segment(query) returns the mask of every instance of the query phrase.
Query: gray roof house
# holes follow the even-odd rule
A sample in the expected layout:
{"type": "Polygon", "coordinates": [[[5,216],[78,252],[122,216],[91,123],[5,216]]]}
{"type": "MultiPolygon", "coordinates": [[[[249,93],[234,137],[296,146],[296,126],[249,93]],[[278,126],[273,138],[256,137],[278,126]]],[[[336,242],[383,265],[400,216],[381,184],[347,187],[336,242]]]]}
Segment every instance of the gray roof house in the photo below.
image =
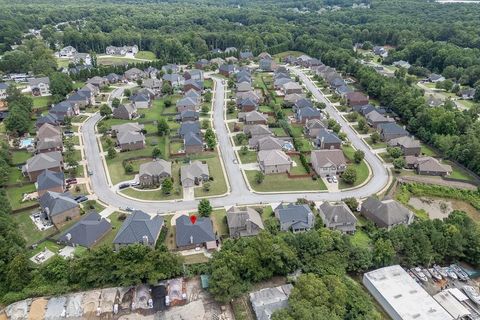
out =
{"type": "Polygon", "coordinates": [[[200,133],[188,132],[184,135],[184,143],[185,153],[188,154],[197,154],[203,151],[203,139],[200,133]]]}
{"type": "Polygon", "coordinates": [[[197,99],[190,97],[184,97],[176,102],[177,111],[179,112],[188,111],[186,110],[196,111],[196,110],[199,105],[198,99],[197,99]]]}
{"type": "Polygon", "coordinates": [[[281,150],[272,149],[270,150],[262,150],[258,152],[257,159],[259,166],[260,170],[265,174],[283,173],[290,172],[292,165],[292,161],[290,157],[281,150]]]}
{"type": "Polygon", "coordinates": [[[328,130],[324,128],[318,130],[318,134],[316,138],[315,139],[315,146],[319,148],[320,149],[340,149],[341,147],[342,141],[335,133],[328,130]]]}
{"type": "Polygon", "coordinates": [[[277,138],[271,136],[267,136],[262,138],[258,140],[256,146],[255,146],[258,151],[267,150],[282,150],[285,144],[285,142],[284,141],[277,138]]]}
{"type": "Polygon", "coordinates": [[[386,123],[394,122],[394,119],[387,117],[375,110],[372,111],[365,115],[368,124],[373,127],[376,128],[380,125],[386,123]]]}
{"type": "Polygon", "coordinates": [[[398,202],[392,199],[381,201],[374,197],[369,197],[362,203],[361,208],[361,214],[368,219],[373,221],[378,227],[391,229],[391,227],[402,224],[408,225],[413,222],[414,214],[408,209],[404,206],[398,202]]]}
{"type": "Polygon", "coordinates": [[[268,120],[268,116],[255,110],[250,112],[244,113],[239,113],[238,118],[239,116],[239,120],[244,122],[244,123],[248,125],[253,124],[267,124],[268,120]]]}
{"type": "Polygon", "coordinates": [[[252,59],[254,58],[253,53],[250,51],[243,51],[241,52],[240,52],[239,56],[241,60],[245,60],[252,59]]]}
{"type": "Polygon", "coordinates": [[[185,80],[182,75],[176,74],[164,74],[162,78],[163,80],[169,82],[173,87],[177,87],[183,85],[185,81],[185,80]]]}
{"type": "Polygon", "coordinates": [[[283,309],[288,307],[288,300],[290,293],[293,288],[293,284],[287,284],[281,286],[270,288],[266,288],[249,294],[251,304],[257,320],[270,320],[274,312],[278,310],[283,309]]]}
{"type": "Polygon", "coordinates": [[[321,112],[315,108],[311,107],[303,107],[305,108],[297,109],[296,114],[297,121],[301,123],[306,123],[306,121],[313,119],[317,119],[321,120],[322,116],[321,112]]]}
{"type": "Polygon", "coordinates": [[[62,136],[62,132],[60,128],[47,123],[44,123],[37,131],[37,140],[39,140],[47,138],[61,137],[62,136]]]}
{"type": "Polygon", "coordinates": [[[110,222],[98,214],[97,212],[93,211],[87,215],[67,230],[59,237],[58,242],[67,245],[71,246],[75,246],[79,245],[87,248],[91,248],[94,245],[109,232],[113,228],[110,222]]]}
{"type": "Polygon", "coordinates": [[[401,137],[392,139],[387,142],[388,146],[393,147],[399,147],[402,151],[404,156],[417,156],[421,154],[421,145],[419,141],[410,136],[403,136],[401,137]]]}
{"type": "Polygon", "coordinates": [[[136,80],[147,77],[147,74],[143,71],[137,68],[132,68],[124,72],[124,74],[125,78],[129,80],[136,80]]]}
{"type": "Polygon", "coordinates": [[[38,176],[36,185],[39,198],[48,191],[52,191],[60,193],[64,192],[65,187],[64,172],[56,172],[48,170],[45,170],[38,176]]]}
{"type": "Polygon", "coordinates": [[[322,177],[331,176],[341,173],[346,169],[346,160],[342,150],[336,149],[324,149],[322,150],[315,150],[311,152],[311,163],[313,168],[318,175],[322,177]]]}
{"type": "Polygon", "coordinates": [[[348,206],[343,202],[333,204],[329,202],[325,201],[322,205],[319,206],[319,214],[323,222],[325,227],[330,229],[337,230],[343,233],[353,233],[356,231],[356,227],[357,219],[348,206]]]}
{"type": "Polygon", "coordinates": [[[283,231],[289,231],[298,232],[305,231],[309,230],[314,227],[315,222],[315,218],[313,213],[307,204],[284,204],[282,203],[274,210],[275,216],[280,222],[280,229],[283,231]]]}
{"type": "Polygon", "coordinates": [[[182,123],[179,129],[179,135],[180,137],[184,137],[187,133],[191,133],[198,134],[201,132],[200,123],[199,121],[187,121],[182,123]]]}
{"type": "Polygon", "coordinates": [[[108,84],[108,79],[104,77],[95,76],[89,79],[88,79],[86,83],[90,84],[99,88],[104,86],[108,84]]]}
{"type": "Polygon", "coordinates": [[[449,165],[440,163],[437,159],[429,156],[422,157],[410,156],[406,156],[405,159],[407,168],[415,169],[418,174],[427,175],[440,176],[444,176],[449,175],[452,171],[452,167],[449,165]]]}
{"type": "Polygon", "coordinates": [[[250,82],[247,81],[243,81],[236,84],[237,92],[245,92],[250,91],[252,90],[252,86],[250,82]]]}
{"type": "Polygon", "coordinates": [[[176,233],[176,242],[177,248],[188,249],[197,247],[204,246],[208,249],[215,249],[217,246],[216,241],[216,237],[213,230],[213,224],[210,218],[197,218],[196,222],[193,224],[188,216],[184,215],[178,217],[175,223],[176,233]]]}
{"type": "Polygon", "coordinates": [[[137,108],[132,104],[123,104],[113,109],[113,117],[119,119],[127,120],[131,120],[133,118],[137,115],[137,108]]]}
{"type": "Polygon", "coordinates": [[[261,232],[264,228],[263,222],[260,215],[257,211],[252,208],[248,207],[238,207],[232,206],[227,212],[227,223],[229,230],[230,237],[237,237],[254,236],[261,232]]]}
{"type": "Polygon", "coordinates": [[[441,76],[443,75],[432,73],[428,78],[429,81],[434,83],[439,82],[441,82],[445,80],[445,77],[441,76]]]}
{"type": "Polygon", "coordinates": [[[43,211],[48,218],[55,226],[59,226],[63,224],[69,220],[76,218],[80,216],[80,210],[79,205],[69,194],[53,192],[54,191],[48,191],[39,198],[39,203],[43,211]]]}
{"type": "Polygon", "coordinates": [[[139,181],[142,186],[149,186],[159,184],[166,178],[171,176],[171,162],[166,161],[162,159],[158,159],[153,161],[141,164],[139,170],[139,181]]]}
{"type": "Polygon", "coordinates": [[[304,131],[306,136],[310,138],[316,138],[319,134],[322,129],[325,129],[326,126],[321,120],[317,119],[311,119],[307,121],[306,120],[304,131]]]}
{"type": "Polygon", "coordinates": [[[137,109],[144,108],[149,108],[151,104],[151,100],[149,95],[147,94],[138,93],[130,97],[130,101],[134,104],[137,109]]]}
{"type": "Polygon", "coordinates": [[[161,216],[157,215],[152,216],[140,210],[135,210],[126,218],[119,230],[113,242],[117,250],[122,246],[139,243],[147,246],[154,247],[160,234],[161,230],[164,225],[164,220],[161,216]]]}
{"type": "Polygon", "coordinates": [[[209,173],[208,164],[204,164],[197,160],[190,163],[192,164],[186,165],[181,167],[181,182],[182,186],[187,187],[192,187],[199,184],[203,181],[208,181],[209,177],[209,173]]]}
{"type": "Polygon", "coordinates": [[[53,126],[59,126],[61,122],[55,114],[48,113],[47,115],[37,118],[35,125],[36,125],[36,128],[39,128],[45,124],[49,124],[53,126]]]}
{"type": "Polygon", "coordinates": [[[121,150],[124,151],[143,149],[145,145],[145,137],[141,132],[133,131],[123,131],[118,133],[116,137],[117,139],[117,143],[121,150]]]}
{"type": "Polygon", "coordinates": [[[30,181],[36,181],[38,176],[46,169],[48,169],[57,172],[61,172],[63,168],[63,157],[61,153],[57,151],[53,151],[55,152],[40,153],[27,160],[26,164],[22,167],[22,171],[24,175],[29,177],[30,181]]]}
{"type": "Polygon", "coordinates": [[[389,123],[385,123],[381,124],[378,126],[379,132],[383,140],[387,142],[393,139],[402,137],[407,136],[408,136],[408,133],[404,128],[393,122],[389,123]]]}
{"type": "Polygon", "coordinates": [[[50,90],[49,85],[50,85],[50,81],[48,77],[43,77],[39,78],[36,78],[28,79],[28,84],[31,91],[34,96],[43,96],[48,95],[50,94],[50,90]]]}
{"type": "Polygon", "coordinates": [[[111,128],[112,131],[118,133],[124,131],[135,131],[139,132],[143,130],[144,129],[144,125],[136,122],[128,122],[130,123],[126,123],[118,125],[112,125],[111,128]]]}
{"type": "Polygon", "coordinates": [[[176,120],[181,122],[192,121],[198,121],[199,119],[199,113],[196,111],[190,110],[186,110],[181,112],[176,116],[176,120]]]}

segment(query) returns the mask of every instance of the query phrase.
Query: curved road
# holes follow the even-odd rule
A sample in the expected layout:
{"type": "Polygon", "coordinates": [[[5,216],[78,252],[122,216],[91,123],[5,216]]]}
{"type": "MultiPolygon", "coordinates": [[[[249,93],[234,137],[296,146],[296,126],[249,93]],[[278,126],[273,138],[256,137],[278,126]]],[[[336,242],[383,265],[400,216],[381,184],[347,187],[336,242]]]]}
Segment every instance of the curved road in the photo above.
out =
{"type": "MultiPolygon", "coordinates": [[[[221,197],[211,198],[210,201],[213,207],[279,202],[283,201],[293,202],[302,196],[312,201],[334,201],[349,197],[364,198],[378,192],[384,188],[388,181],[388,173],[380,160],[369,148],[363,140],[359,138],[346,122],[323,96],[305,74],[298,70],[292,69],[294,73],[300,77],[302,81],[318,100],[325,102],[327,106],[326,111],[339,123],[353,145],[357,148],[365,152],[365,160],[369,163],[372,170],[373,177],[368,183],[357,189],[345,191],[333,192],[272,193],[264,194],[252,192],[248,188],[238,164],[234,164],[235,155],[224,120],[225,100],[225,86],[222,79],[214,78],[216,88],[214,98],[214,110],[213,121],[222,158],[230,186],[230,194],[221,197]]],[[[101,118],[100,114],[95,114],[85,122],[82,128],[82,132],[88,169],[95,173],[90,177],[93,190],[99,200],[115,208],[121,208],[130,207],[141,210],[151,214],[196,209],[198,204],[198,200],[184,201],[175,201],[167,202],[135,200],[121,196],[111,189],[108,183],[95,133],[95,126],[101,118]]],[[[112,92],[113,96],[122,94],[123,89],[112,92]]]]}

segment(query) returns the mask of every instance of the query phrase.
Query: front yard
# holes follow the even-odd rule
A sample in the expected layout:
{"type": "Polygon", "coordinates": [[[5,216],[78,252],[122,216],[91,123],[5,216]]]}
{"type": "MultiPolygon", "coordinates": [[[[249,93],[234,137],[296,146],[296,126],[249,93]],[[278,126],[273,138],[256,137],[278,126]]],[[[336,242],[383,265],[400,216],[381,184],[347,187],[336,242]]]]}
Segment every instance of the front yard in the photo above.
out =
{"type": "Polygon", "coordinates": [[[217,154],[209,158],[199,158],[200,161],[205,161],[208,165],[210,176],[213,180],[208,182],[210,185],[210,190],[208,191],[204,190],[203,186],[201,187],[195,188],[194,193],[195,197],[203,197],[217,195],[221,195],[227,192],[227,186],[224,173],[222,167],[220,160],[217,154]]]}
{"type": "Polygon", "coordinates": [[[321,179],[314,180],[310,177],[294,179],[289,179],[287,174],[277,174],[265,175],[264,180],[260,185],[255,180],[255,176],[258,171],[254,170],[246,170],[245,173],[248,179],[251,186],[255,191],[262,192],[294,191],[318,191],[327,190],[327,189],[324,183],[321,179]]]}

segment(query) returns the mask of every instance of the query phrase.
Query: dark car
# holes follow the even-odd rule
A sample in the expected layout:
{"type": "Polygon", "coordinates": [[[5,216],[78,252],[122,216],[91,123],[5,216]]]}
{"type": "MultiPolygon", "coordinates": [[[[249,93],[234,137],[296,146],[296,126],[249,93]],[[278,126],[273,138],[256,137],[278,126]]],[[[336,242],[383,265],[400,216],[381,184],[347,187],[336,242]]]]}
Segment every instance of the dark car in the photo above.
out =
{"type": "Polygon", "coordinates": [[[120,190],[130,187],[130,184],[126,183],[119,185],[119,188],[120,190]]]}
{"type": "Polygon", "coordinates": [[[80,197],[78,200],[76,200],[77,203],[81,203],[86,201],[89,199],[85,196],[80,197]]]}
{"type": "Polygon", "coordinates": [[[65,180],[66,184],[77,184],[77,179],[75,178],[69,178],[65,180]]]}

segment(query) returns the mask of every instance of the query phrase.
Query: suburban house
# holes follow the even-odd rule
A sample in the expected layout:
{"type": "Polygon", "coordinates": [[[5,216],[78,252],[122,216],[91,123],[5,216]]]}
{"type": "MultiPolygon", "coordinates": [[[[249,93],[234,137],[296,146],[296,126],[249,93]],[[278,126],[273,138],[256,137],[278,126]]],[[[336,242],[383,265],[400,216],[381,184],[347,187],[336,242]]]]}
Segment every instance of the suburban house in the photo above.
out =
{"type": "Polygon", "coordinates": [[[215,58],[214,58],[210,60],[210,64],[217,65],[215,66],[220,66],[224,64],[225,64],[226,61],[223,59],[219,57],[215,58]]]}
{"type": "Polygon", "coordinates": [[[239,50],[235,47],[227,47],[224,51],[225,54],[234,54],[239,50]]]}
{"type": "Polygon", "coordinates": [[[347,94],[353,92],[354,90],[347,85],[345,84],[340,86],[335,89],[336,93],[342,97],[343,98],[345,98],[347,94]]]}
{"type": "Polygon", "coordinates": [[[296,232],[307,231],[313,228],[315,223],[315,218],[313,213],[309,206],[305,204],[292,204],[294,203],[286,204],[281,203],[274,211],[275,216],[280,222],[280,231],[291,231],[296,232]]]}
{"type": "Polygon", "coordinates": [[[252,86],[250,82],[246,81],[241,81],[243,82],[238,82],[236,85],[237,92],[247,92],[252,90],[252,86]]]}
{"type": "Polygon", "coordinates": [[[237,105],[239,105],[239,102],[244,99],[251,99],[257,104],[263,100],[262,97],[263,99],[261,92],[255,91],[249,91],[247,92],[238,92],[236,93],[236,97],[237,105]]]}
{"type": "Polygon", "coordinates": [[[428,156],[423,157],[409,156],[405,156],[406,168],[414,169],[418,174],[424,175],[441,176],[445,176],[451,174],[453,168],[449,165],[446,165],[441,163],[436,159],[432,157],[428,156]]]}
{"type": "Polygon", "coordinates": [[[132,46],[123,46],[119,47],[113,46],[107,46],[106,49],[106,54],[109,55],[117,55],[124,56],[127,54],[129,54],[134,55],[138,53],[138,46],[136,45],[132,46]]]}
{"type": "Polygon", "coordinates": [[[239,113],[238,115],[239,121],[243,122],[247,125],[262,124],[266,125],[268,121],[268,116],[255,110],[250,112],[244,113],[239,113]]]}
{"type": "Polygon", "coordinates": [[[322,177],[333,176],[341,173],[345,170],[347,165],[345,157],[342,150],[334,149],[327,149],[323,150],[315,150],[311,152],[311,163],[313,168],[318,175],[322,177]]]}
{"type": "Polygon", "coordinates": [[[304,131],[305,135],[310,138],[316,138],[322,130],[324,130],[326,126],[325,125],[321,120],[317,119],[306,120],[304,131]]]}
{"type": "Polygon", "coordinates": [[[37,129],[46,124],[49,124],[53,126],[59,126],[61,122],[57,117],[56,115],[49,113],[47,113],[47,115],[37,118],[35,125],[37,129]]]}
{"type": "Polygon", "coordinates": [[[181,167],[181,183],[183,187],[193,187],[209,180],[210,177],[209,174],[208,164],[205,164],[197,160],[190,163],[192,164],[186,165],[181,167]]]}
{"type": "Polygon", "coordinates": [[[408,225],[413,222],[414,218],[414,214],[408,209],[404,206],[398,202],[392,199],[380,201],[380,200],[374,197],[369,197],[362,203],[361,208],[361,214],[368,219],[373,221],[378,227],[383,228],[387,228],[389,229],[397,225],[403,224],[408,225]]]}
{"type": "Polygon", "coordinates": [[[269,136],[261,138],[256,142],[255,149],[259,151],[268,150],[282,150],[285,144],[285,142],[275,137],[269,136]]]}
{"type": "Polygon", "coordinates": [[[285,75],[285,77],[276,78],[274,82],[274,88],[277,90],[281,90],[284,84],[291,82],[295,82],[287,75],[285,75]]]}
{"type": "Polygon", "coordinates": [[[325,201],[322,205],[319,206],[319,214],[326,228],[339,231],[343,233],[352,234],[356,232],[356,227],[357,219],[348,206],[343,202],[333,204],[329,202],[325,201]]]}
{"type": "Polygon", "coordinates": [[[62,135],[61,129],[58,126],[54,126],[48,123],[44,124],[38,128],[37,133],[37,140],[40,140],[48,138],[53,138],[59,136],[61,137],[62,135]]]}
{"type": "Polygon", "coordinates": [[[198,121],[186,121],[181,124],[178,132],[179,136],[183,138],[183,137],[189,133],[199,134],[201,133],[200,122],[198,121]]]}
{"type": "Polygon", "coordinates": [[[142,149],[145,147],[145,136],[139,131],[143,130],[143,125],[139,125],[138,123],[124,123],[126,124],[116,125],[112,126],[112,131],[116,137],[118,147],[123,151],[128,151],[142,149]]]}
{"type": "Polygon", "coordinates": [[[145,88],[152,90],[155,94],[156,95],[160,94],[161,92],[163,81],[155,78],[149,78],[142,81],[142,87],[145,88]]]}
{"type": "Polygon", "coordinates": [[[284,102],[288,105],[294,105],[296,102],[297,101],[306,97],[305,94],[301,94],[296,93],[292,94],[289,94],[285,95],[284,100],[284,102]]]}
{"type": "Polygon", "coordinates": [[[46,216],[57,228],[70,220],[80,217],[80,208],[78,203],[67,194],[48,191],[39,198],[39,203],[42,211],[46,216]]]}
{"type": "Polygon", "coordinates": [[[203,139],[200,133],[188,132],[183,137],[184,141],[184,145],[185,153],[188,154],[197,154],[202,152],[203,150],[203,139]]]}
{"type": "Polygon", "coordinates": [[[385,123],[378,125],[377,129],[378,129],[381,136],[383,140],[387,142],[393,139],[408,136],[409,134],[405,129],[394,122],[389,122],[391,123],[385,123]]]}
{"type": "Polygon", "coordinates": [[[421,145],[419,141],[410,136],[403,136],[401,137],[392,139],[387,142],[388,146],[393,147],[398,147],[401,149],[404,156],[419,156],[421,153],[421,145]]]}
{"type": "Polygon", "coordinates": [[[258,103],[252,98],[246,97],[248,98],[241,99],[237,101],[237,106],[240,108],[241,112],[248,112],[256,110],[258,107],[258,103]]]}
{"type": "Polygon", "coordinates": [[[237,207],[233,206],[228,210],[226,214],[227,218],[227,224],[229,229],[229,233],[230,237],[234,238],[252,236],[258,235],[264,228],[263,222],[259,212],[249,207],[237,207]]]}
{"type": "Polygon", "coordinates": [[[72,59],[72,63],[76,64],[77,65],[86,65],[91,66],[92,64],[91,55],[88,53],[75,53],[72,59]]]}
{"type": "Polygon", "coordinates": [[[377,128],[382,124],[395,122],[394,118],[387,117],[382,114],[381,114],[375,110],[372,111],[365,115],[368,124],[373,128],[377,128]]]}
{"type": "Polygon", "coordinates": [[[122,80],[122,76],[119,75],[114,73],[111,73],[107,75],[106,78],[110,84],[113,84],[118,82],[122,80]]]}
{"type": "Polygon", "coordinates": [[[36,143],[36,152],[39,153],[43,153],[57,151],[62,151],[63,149],[63,140],[60,134],[56,136],[52,137],[47,137],[38,139],[36,143]]]}
{"type": "Polygon", "coordinates": [[[174,64],[168,64],[163,66],[162,66],[161,70],[165,73],[173,73],[171,74],[178,72],[180,68],[179,67],[178,65],[174,64]]]}
{"type": "Polygon", "coordinates": [[[188,70],[184,72],[184,78],[187,80],[202,80],[202,82],[204,78],[203,71],[198,69],[191,69],[193,70],[188,70]]]}
{"type": "Polygon", "coordinates": [[[106,234],[112,230],[112,226],[109,221],[101,216],[96,211],[92,211],[67,230],[59,237],[58,242],[62,244],[74,247],[79,246],[90,248],[99,242],[106,234]]]}
{"type": "Polygon", "coordinates": [[[196,111],[197,107],[199,106],[199,102],[195,98],[189,97],[184,97],[176,102],[177,111],[181,113],[181,112],[188,111],[196,111]]]}
{"type": "Polygon", "coordinates": [[[36,187],[37,189],[38,197],[40,197],[44,194],[49,191],[60,193],[63,193],[65,190],[65,183],[64,176],[63,172],[56,172],[45,169],[37,178],[36,187]]]}
{"type": "Polygon", "coordinates": [[[64,101],[57,104],[53,105],[49,111],[49,113],[55,115],[59,121],[63,122],[66,117],[70,118],[80,113],[79,107],[76,105],[66,101],[64,101]]]}
{"type": "Polygon", "coordinates": [[[144,74],[145,73],[147,78],[153,79],[157,79],[157,74],[158,76],[159,70],[157,68],[150,66],[144,70],[144,74]]]}
{"type": "Polygon", "coordinates": [[[311,100],[306,98],[301,98],[295,102],[292,108],[294,112],[295,112],[300,109],[305,108],[313,108],[314,106],[311,100]]]}
{"type": "Polygon", "coordinates": [[[360,92],[356,91],[355,92],[351,92],[346,94],[346,96],[347,104],[352,107],[359,106],[367,105],[369,102],[368,96],[367,96],[360,92]]]}
{"type": "Polygon", "coordinates": [[[28,86],[33,96],[45,96],[50,95],[50,81],[48,77],[40,77],[42,78],[38,78],[28,79],[28,86]]]}
{"type": "MultiPolygon", "coordinates": [[[[469,89],[464,89],[459,91],[458,95],[463,99],[465,100],[469,100],[474,99],[476,91],[476,89],[474,88],[467,88],[469,89]]],[[[1,86],[0,88],[0,99],[1,97],[1,86]]]]}
{"type": "Polygon", "coordinates": [[[317,137],[315,139],[315,146],[320,149],[341,149],[342,141],[335,133],[323,128],[319,130],[317,137]]]}
{"type": "Polygon", "coordinates": [[[82,91],[91,92],[91,95],[96,96],[100,93],[100,89],[97,87],[91,84],[88,83],[78,91],[82,91]]]}
{"type": "Polygon", "coordinates": [[[72,46],[67,46],[59,50],[58,55],[59,57],[64,58],[69,58],[73,57],[73,55],[77,53],[77,50],[72,46]]]}
{"type": "Polygon", "coordinates": [[[40,153],[28,159],[26,163],[22,168],[22,172],[24,176],[28,176],[31,182],[36,182],[38,177],[43,171],[47,169],[56,172],[63,172],[63,158],[61,153],[57,151],[53,151],[55,152],[40,153]]]}
{"type": "Polygon", "coordinates": [[[381,107],[377,107],[370,104],[366,104],[368,105],[358,106],[351,108],[355,111],[365,116],[370,113],[370,112],[375,111],[382,115],[384,115],[387,113],[385,109],[381,107]]]}
{"type": "Polygon", "coordinates": [[[284,84],[283,84],[281,88],[281,89],[284,94],[285,95],[297,93],[295,94],[301,94],[303,91],[302,86],[295,82],[288,82],[284,84]]]}
{"type": "Polygon", "coordinates": [[[186,110],[181,112],[176,116],[176,120],[181,122],[194,121],[198,121],[199,119],[199,113],[196,111],[188,110],[186,110]]]}
{"type": "Polygon", "coordinates": [[[225,62],[231,64],[238,63],[239,60],[235,57],[233,56],[229,56],[231,57],[226,57],[225,60],[225,62]]]}
{"type": "Polygon", "coordinates": [[[407,63],[409,62],[402,60],[398,60],[400,61],[394,61],[393,64],[395,66],[401,68],[409,69],[411,67],[410,63],[407,63]]]}
{"type": "Polygon", "coordinates": [[[173,87],[180,87],[184,85],[185,81],[185,80],[182,75],[176,74],[175,73],[169,74],[168,73],[163,75],[162,80],[168,82],[173,87]]]}
{"type": "Polygon", "coordinates": [[[86,83],[89,84],[90,84],[98,88],[101,88],[105,86],[108,86],[109,82],[107,78],[103,77],[95,76],[89,79],[88,79],[86,83]]]}
{"type": "Polygon", "coordinates": [[[136,94],[131,96],[130,99],[130,100],[137,110],[138,109],[145,109],[150,107],[151,105],[151,100],[149,95],[140,93],[138,93],[136,94]]]}
{"type": "Polygon", "coordinates": [[[112,114],[114,118],[126,120],[130,120],[136,117],[137,115],[137,109],[133,104],[127,103],[129,104],[122,104],[116,108],[113,108],[113,114],[112,114]]]}
{"type": "Polygon", "coordinates": [[[388,56],[388,52],[384,47],[378,46],[374,46],[372,50],[374,54],[382,57],[386,57],[388,56]]]}
{"type": "Polygon", "coordinates": [[[189,90],[185,92],[184,93],[184,97],[187,97],[192,99],[198,104],[200,104],[201,100],[201,93],[197,91],[192,89],[193,90],[189,90]]]}
{"type": "Polygon", "coordinates": [[[209,66],[210,64],[211,63],[207,60],[205,59],[201,59],[199,60],[195,63],[195,67],[196,69],[200,69],[202,70],[209,66]]]}
{"type": "Polygon", "coordinates": [[[290,157],[282,151],[273,149],[274,150],[262,150],[258,152],[257,159],[261,171],[265,174],[283,173],[290,172],[292,165],[292,161],[290,157]]]}
{"type": "Polygon", "coordinates": [[[219,66],[219,73],[224,76],[227,77],[229,77],[234,74],[237,70],[236,66],[232,64],[223,64],[219,66]]]}
{"type": "Polygon", "coordinates": [[[242,60],[249,60],[254,58],[253,53],[250,51],[241,51],[239,55],[241,61],[242,60]]]}
{"type": "Polygon", "coordinates": [[[184,82],[183,88],[184,92],[191,90],[194,90],[198,92],[202,92],[204,88],[204,85],[203,80],[201,80],[189,79],[184,82]]]}
{"type": "Polygon", "coordinates": [[[271,72],[275,69],[275,63],[272,59],[266,58],[259,60],[259,67],[262,71],[271,72]]]}
{"type": "Polygon", "coordinates": [[[207,250],[216,249],[217,245],[216,237],[213,228],[213,224],[210,218],[198,218],[194,224],[187,215],[182,215],[176,219],[175,225],[176,241],[177,248],[181,250],[192,249],[199,247],[205,247],[207,250]]]}
{"type": "Polygon", "coordinates": [[[315,119],[319,120],[323,117],[322,116],[321,112],[315,108],[311,107],[303,107],[305,108],[297,109],[296,114],[296,118],[299,123],[305,124],[308,120],[312,120],[315,119]]]}
{"type": "Polygon", "coordinates": [[[140,210],[135,210],[126,218],[113,241],[116,250],[119,250],[121,247],[133,244],[142,244],[154,248],[155,246],[161,231],[164,226],[164,220],[161,216],[157,215],[152,216],[140,210]]]}
{"type": "Polygon", "coordinates": [[[245,125],[243,131],[250,138],[249,143],[250,147],[254,147],[257,143],[258,140],[265,137],[272,136],[273,134],[270,130],[266,125],[245,125]]]}
{"type": "Polygon", "coordinates": [[[281,286],[270,288],[265,288],[258,291],[249,293],[249,298],[254,312],[257,320],[269,320],[274,312],[288,307],[288,299],[291,292],[293,288],[293,284],[286,284],[281,286]]]}
{"type": "Polygon", "coordinates": [[[85,91],[79,90],[68,97],[66,101],[76,106],[81,109],[83,109],[89,105],[93,104],[94,102],[94,98],[91,92],[89,91],[85,91]]]}
{"type": "Polygon", "coordinates": [[[444,76],[437,74],[433,73],[428,77],[428,81],[433,82],[431,83],[435,83],[445,81],[445,77],[442,77],[444,76]]]}
{"type": "Polygon", "coordinates": [[[162,181],[166,178],[171,177],[171,162],[166,161],[162,159],[158,159],[153,161],[141,164],[139,170],[139,182],[141,186],[147,186],[160,185],[162,181]]]}

